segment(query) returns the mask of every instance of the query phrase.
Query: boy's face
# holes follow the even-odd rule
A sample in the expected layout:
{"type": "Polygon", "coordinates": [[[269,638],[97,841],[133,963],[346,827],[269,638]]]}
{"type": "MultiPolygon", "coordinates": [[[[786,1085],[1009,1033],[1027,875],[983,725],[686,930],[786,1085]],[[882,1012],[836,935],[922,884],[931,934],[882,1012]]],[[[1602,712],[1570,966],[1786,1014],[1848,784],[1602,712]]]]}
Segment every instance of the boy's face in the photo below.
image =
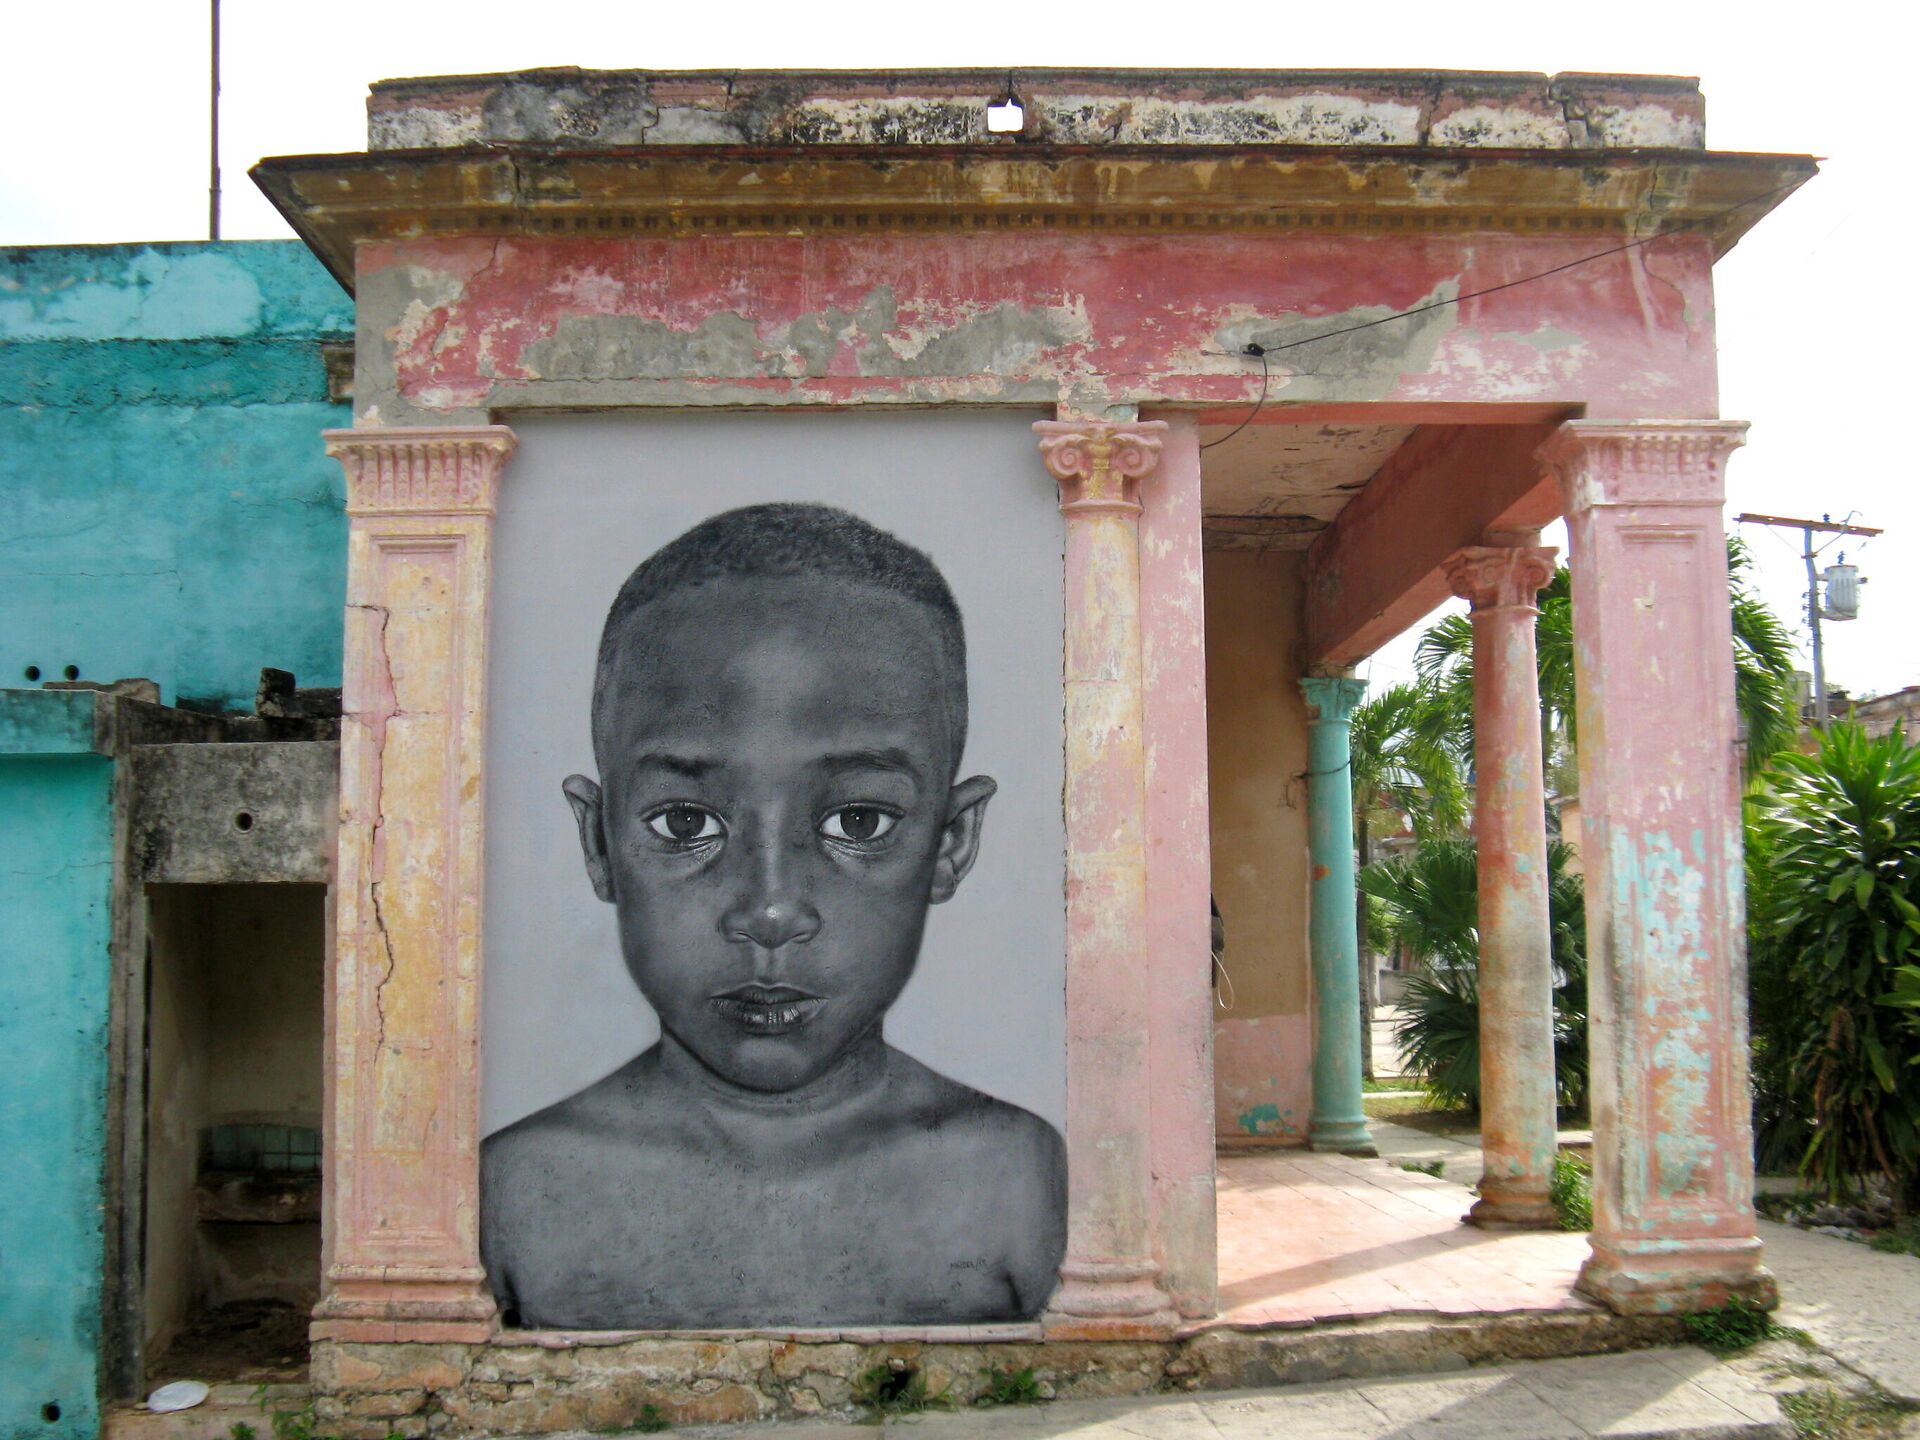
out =
{"type": "Polygon", "coordinates": [[[823,577],[726,578],[656,600],[629,620],[596,734],[603,786],[576,775],[566,782],[596,892],[617,906],[624,958],[666,1031],[723,1079],[760,1092],[790,1091],[818,1078],[877,1024],[912,974],[928,905],[947,899],[972,863],[991,779],[950,783],[954,759],[945,702],[950,678],[934,615],[919,603],[866,586],[823,577]]]}

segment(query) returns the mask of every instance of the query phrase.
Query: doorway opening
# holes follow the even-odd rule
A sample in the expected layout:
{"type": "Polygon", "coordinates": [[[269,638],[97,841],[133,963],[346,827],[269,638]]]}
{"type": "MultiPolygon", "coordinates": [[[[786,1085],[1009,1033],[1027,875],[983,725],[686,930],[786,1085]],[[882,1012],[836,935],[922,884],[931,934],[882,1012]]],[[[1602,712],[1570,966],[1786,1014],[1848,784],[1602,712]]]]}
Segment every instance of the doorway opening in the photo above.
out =
{"type": "Polygon", "coordinates": [[[321,1131],[327,887],[313,884],[149,885],[148,928],[142,1350],[150,1385],[176,1379],[265,1383],[305,1378],[308,1323],[320,1284],[321,1131]]]}

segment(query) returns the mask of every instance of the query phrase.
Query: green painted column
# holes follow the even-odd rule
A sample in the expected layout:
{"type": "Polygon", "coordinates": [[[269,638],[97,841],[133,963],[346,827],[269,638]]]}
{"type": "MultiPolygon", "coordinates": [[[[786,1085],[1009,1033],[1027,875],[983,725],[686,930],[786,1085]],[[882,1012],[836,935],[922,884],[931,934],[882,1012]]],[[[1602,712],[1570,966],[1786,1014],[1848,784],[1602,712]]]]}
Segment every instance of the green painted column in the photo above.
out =
{"type": "Polygon", "coordinates": [[[1350,715],[1365,693],[1365,682],[1351,677],[1307,677],[1300,682],[1309,710],[1310,953],[1315,997],[1315,1040],[1309,1144],[1316,1151],[1375,1153],[1363,1110],[1356,907],[1356,880],[1352,806],[1350,715]]]}

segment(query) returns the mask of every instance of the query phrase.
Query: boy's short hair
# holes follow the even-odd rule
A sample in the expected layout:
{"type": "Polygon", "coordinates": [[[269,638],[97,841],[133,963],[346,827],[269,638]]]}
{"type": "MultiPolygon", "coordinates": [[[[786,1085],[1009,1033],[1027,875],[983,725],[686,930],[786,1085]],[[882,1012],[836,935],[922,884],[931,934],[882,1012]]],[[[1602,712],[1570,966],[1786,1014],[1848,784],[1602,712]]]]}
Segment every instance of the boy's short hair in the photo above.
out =
{"type": "Polygon", "coordinates": [[[653,601],[718,579],[816,576],[842,579],[906,598],[927,607],[935,619],[942,658],[950,672],[946,682],[946,706],[955,772],[964,749],[968,720],[966,648],[960,611],[944,578],[930,556],[848,511],[816,503],[776,502],[736,508],[707,519],[655,551],[630,573],[611,605],[600,641],[592,699],[592,719],[596,750],[600,742],[602,712],[626,629],[637,613],[653,601]]]}

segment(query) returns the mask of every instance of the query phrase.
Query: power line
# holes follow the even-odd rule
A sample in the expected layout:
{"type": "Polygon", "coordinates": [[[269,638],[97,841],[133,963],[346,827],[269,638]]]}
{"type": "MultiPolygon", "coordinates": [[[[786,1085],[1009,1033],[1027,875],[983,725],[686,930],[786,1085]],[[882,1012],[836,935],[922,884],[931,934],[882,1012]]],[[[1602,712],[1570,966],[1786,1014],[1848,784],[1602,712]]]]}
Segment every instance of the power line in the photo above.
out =
{"type": "MultiPolygon", "coordinates": [[[[1260,396],[1248,417],[1226,435],[1202,445],[1203,450],[1226,442],[1252,424],[1267,403],[1271,373],[1265,357],[1374,328],[1529,284],[1607,258],[1642,248],[1664,239],[1714,225],[1732,215],[1796,189],[1803,181],[1798,178],[1694,220],[1679,222],[1648,235],[1528,275],[1355,324],[1271,346],[1251,342],[1233,358],[1258,358],[1263,370],[1260,396]]],[[[1203,352],[1226,356],[1232,352],[1203,352]]]]}
{"type": "Polygon", "coordinates": [[[1797,188],[1801,181],[1794,180],[1696,220],[1678,222],[1674,226],[1626,243],[1593,253],[1542,271],[1386,316],[1263,349],[1262,356],[1354,333],[1532,283],[1602,259],[1628,252],[1676,235],[1716,224],[1730,215],[1797,188]]]}

